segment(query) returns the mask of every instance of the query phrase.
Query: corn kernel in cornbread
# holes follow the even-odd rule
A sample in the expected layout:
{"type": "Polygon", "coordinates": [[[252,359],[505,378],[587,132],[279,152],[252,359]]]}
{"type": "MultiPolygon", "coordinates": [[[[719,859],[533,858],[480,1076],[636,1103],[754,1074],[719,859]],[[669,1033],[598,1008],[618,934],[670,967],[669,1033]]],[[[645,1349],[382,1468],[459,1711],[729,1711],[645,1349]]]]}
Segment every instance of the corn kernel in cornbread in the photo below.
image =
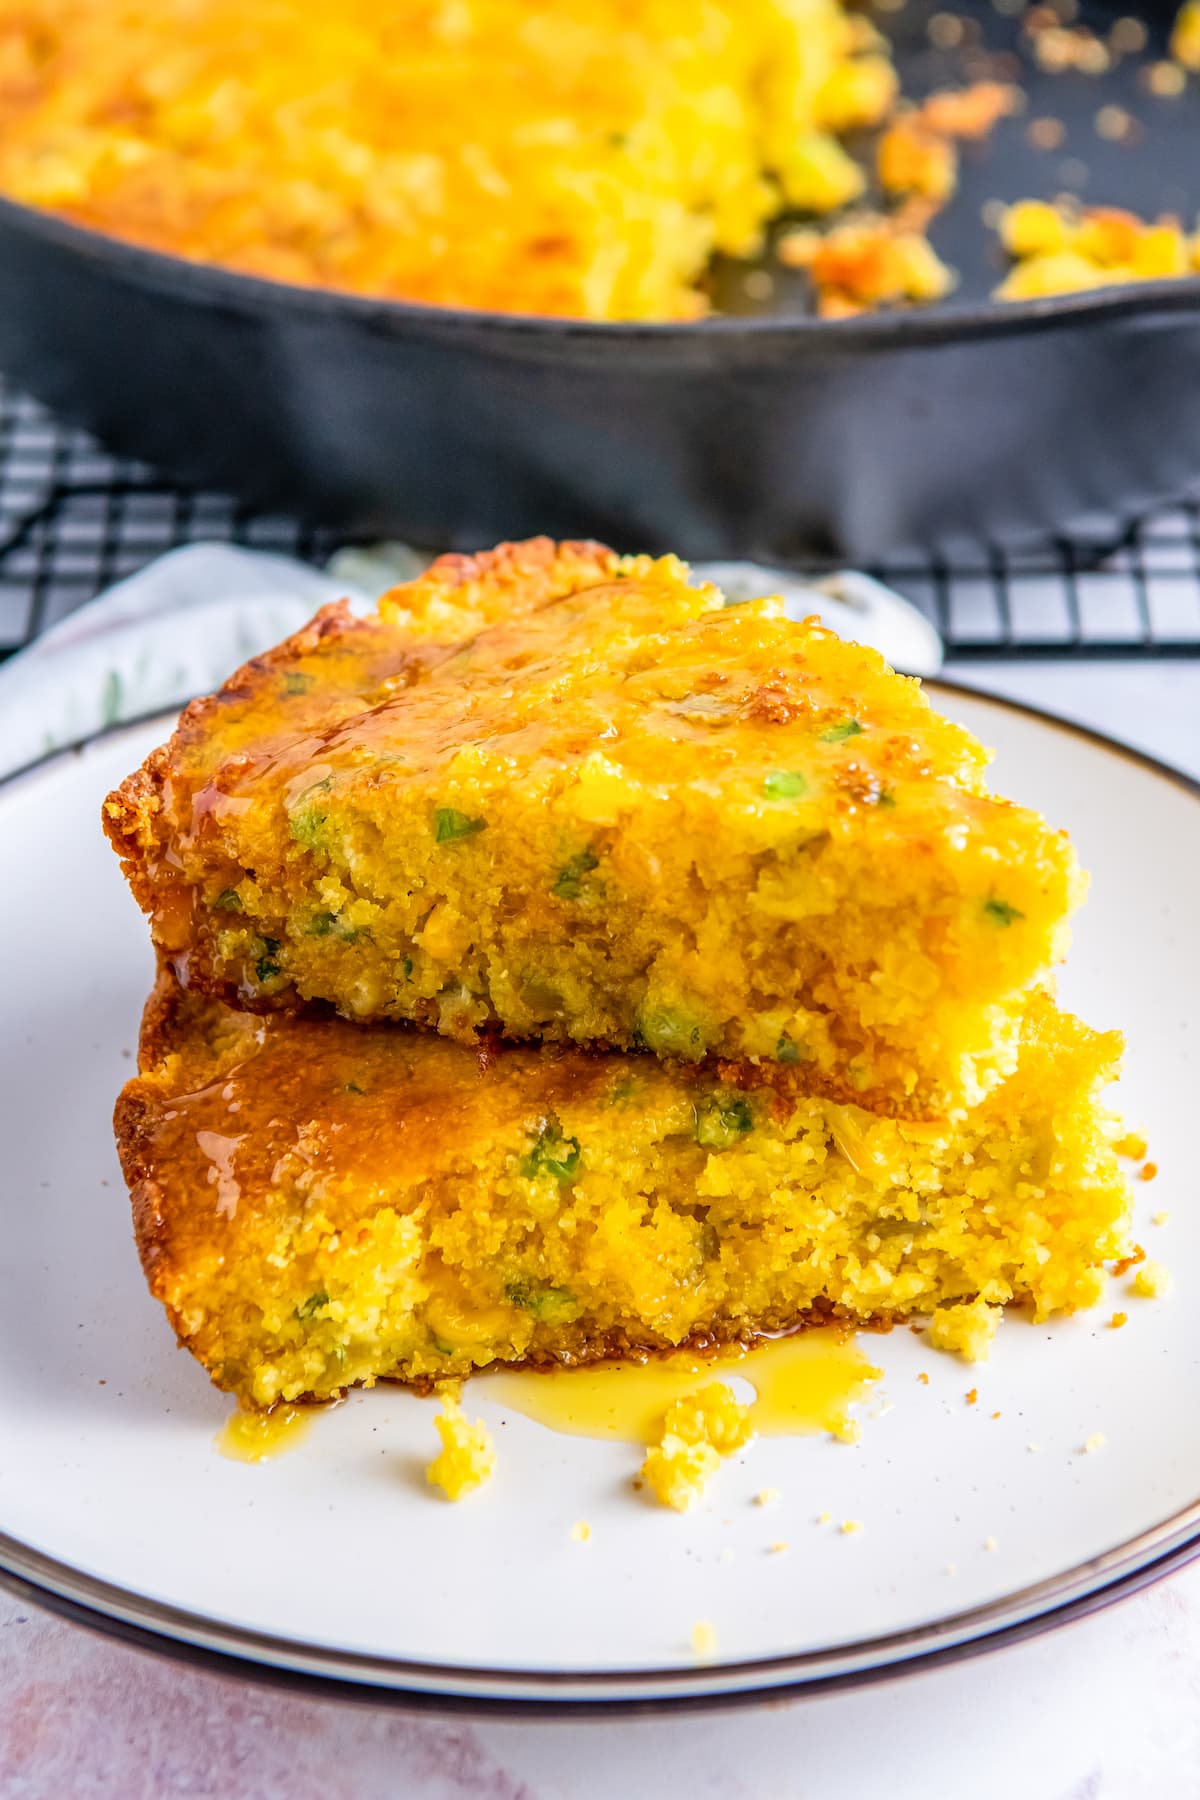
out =
{"type": "Polygon", "coordinates": [[[441,1413],[433,1420],[443,1447],[426,1470],[428,1483],[441,1488],[449,1501],[457,1501],[489,1480],[493,1472],[496,1458],[493,1440],[482,1421],[469,1422],[458,1400],[451,1397],[443,1397],[441,1413]]]}
{"type": "Polygon", "coordinates": [[[105,802],[105,823],[160,948],[193,986],[262,1009],[325,999],[352,1020],[407,1019],[471,1043],[479,1032],[632,1048],[696,1062],[706,1054],[783,1065],[802,1086],[882,1109],[932,1113],[974,1102],[1012,1068],[1027,987],[1065,952],[1068,916],[1084,885],[1068,840],[1031,811],[989,795],[979,743],[932,710],[918,683],[770,599],[726,607],[712,586],[693,587],[676,559],[621,558],[599,546],[534,540],[473,558],[445,557],[361,621],[339,606],[186,711],[174,737],[105,802]]]}
{"type": "Polygon", "coordinates": [[[741,257],[757,249],[766,221],[784,205],[837,206],[847,182],[813,185],[813,161],[848,165],[862,179],[832,134],[878,121],[894,96],[895,74],[834,0],[389,0],[162,1],[114,7],[110,0],[0,0],[0,192],[141,245],[269,278],[425,303],[607,320],[693,318],[706,308],[697,280],[715,251],[741,257]]]}
{"type": "Polygon", "coordinates": [[[429,1033],[278,1014],[257,1017],[180,989],[167,971],[146,1009],[138,1073],[118,1101],[116,1127],[144,1268],[178,1335],[222,1387],[260,1408],[387,1378],[447,1382],[493,1363],[577,1361],[776,1331],[827,1318],[885,1322],[959,1303],[1027,1301],[1038,1317],[1091,1304],[1101,1291],[1103,1262],[1128,1253],[1129,1190],[1114,1154],[1102,1091],[1114,1072],[1120,1039],[1093,1032],[1037,995],[1028,1010],[1017,1071],[970,1114],[951,1122],[907,1121],[759,1082],[731,1089],[720,1067],[560,1049],[496,1048],[484,1055],[429,1033]]]}

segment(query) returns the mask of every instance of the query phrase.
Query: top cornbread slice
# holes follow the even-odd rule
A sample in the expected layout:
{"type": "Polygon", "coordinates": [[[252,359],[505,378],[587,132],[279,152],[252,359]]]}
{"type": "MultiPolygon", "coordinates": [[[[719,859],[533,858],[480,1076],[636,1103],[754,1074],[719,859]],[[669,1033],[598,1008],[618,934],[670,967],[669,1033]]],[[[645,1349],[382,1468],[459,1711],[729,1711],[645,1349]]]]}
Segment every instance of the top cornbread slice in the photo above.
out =
{"type": "Polygon", "coordinates": [[[714,587],[692,587],[676,559],[622,559],[601,546],[533,540],[476,557],[444,557],[361,620],[340,604],[186,711],[173,738],[105,801],[105,823],[159,946],[188,985],[253,1008],[326,1000],[352,1020],[409,1019],[462,1039],[482,1031],[652,1050],[662,1056],[777,1062],[803,1089],[910,1113],[970,1104],[1013,1067],[1025,992],[1066,949],[1065,920],[1083,885],[1069,842],[1033,812],[988,795],[979,743],[932,710],[918,683],[769,599],[726,608],[714,587]]]}

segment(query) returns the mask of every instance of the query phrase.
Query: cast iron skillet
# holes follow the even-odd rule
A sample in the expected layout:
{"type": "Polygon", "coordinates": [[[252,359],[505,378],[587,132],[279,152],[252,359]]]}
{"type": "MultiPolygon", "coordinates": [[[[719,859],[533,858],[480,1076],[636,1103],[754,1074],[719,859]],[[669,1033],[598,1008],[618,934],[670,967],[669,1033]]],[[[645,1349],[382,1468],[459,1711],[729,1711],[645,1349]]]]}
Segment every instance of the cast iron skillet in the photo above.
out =
{"type": "MultiPolygon", "coordinates": [[[[597,535],[622,547],[674,547],[693,557],[742,556],[783,561],[819,550],[865,561],[916,549],[952,554],[967,541],[1009,545],[1131,514],[1179,494],[1200,475],[1200,279],[1001,307],[986,299],[1002,270],[979,214],[984,200],[1075,189],[1092,201],[1189,212],[1200,198],[1200,87],[1174,102],[1147,98],[1129,61],[1104,78],[1023,72],[1029,111],[967,154],[959,197],[937,223],[933,239],[963,275],[958,297],[936,308],[836,322],[804,316],[797,278],[780,278],[768,303],[755,312],[738,269],[714,274],[723,315],[691,325],[599,325],[384,303],[275,284],[137,249],[0,201],[0,366],[57,411],[90,427],[113,448],[148,459],[178,481],[224,487],[256,506],[281,506],[353,533],[395,533],[424,544],[466,547],[535,532],[597,535]],[[1136,111],[1144,140],[1134,149],[1099,138],[1094,114],[1106,103],[1136,111]],[[1025,133],[1036,115],[1063,119],[1068,135],[1059,153],[1032,150],[1025,133]]],[[[910,0],[896,35],[905,91],[912,94],[973,72],[971,51],[935,56],[926,47],[927,0],[910,0]]],[[[1017,43],[1016,27],[983,0],[962,1],[973,34],[1003,54],[1017,43]]],[[[1097,3],[1088,17],[1104,31],[1119,8],[1097,3]]],[[[1154,22],[1148,55],[1162,54],[1167,20],[1154,22]]]]}

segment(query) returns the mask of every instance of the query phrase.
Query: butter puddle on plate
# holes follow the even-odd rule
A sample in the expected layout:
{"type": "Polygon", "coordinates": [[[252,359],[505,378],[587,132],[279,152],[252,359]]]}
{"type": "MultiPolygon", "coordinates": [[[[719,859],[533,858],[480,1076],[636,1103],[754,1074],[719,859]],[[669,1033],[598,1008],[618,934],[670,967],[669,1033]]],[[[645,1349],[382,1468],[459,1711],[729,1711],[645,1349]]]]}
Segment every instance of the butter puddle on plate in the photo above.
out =
{"type": "Polygon", "coordinates": [[[711,1357],[685,1351],[639,1363],[614,1362],[555,1371],[507,1370],[475,1378],[474,1393],[555,1430],[570,1435],[617,1439],[638,1444],[650,1443],[669,1405],[715,1380],[731,1380],[754,1389],[752,1428],[761,1436],[778,1436],[845,1431],[849,1406],[865,1398],[882,1373],[871,1365],[856,1344],[827,1331],[817,1330],[766,1341],[746,1350],[736,1346],[711,1357]]]}
{"type": "MultiPolygon", "coordinates": [[[[844,1433],[849,1425],[849,1406],[866,1398],[881,1374],[854,1343],[826,1330],[814,1330],[744,1348],[735,1345],[711,1357],[685,1350],[639,1363],[614,1362],[545,1371],[513,1369],[472,1377],[470,1397],[496,1403],[560,1433],[644,1444],[651,1442],[669,1405],[715,1380],[730,1380],[753,1391],[753,1430],[761,1436],[844,1433]]],[[[280,1406],[265,1414],[236,1410],[215,1440],[220,1453],[234,1460],[257,1463],[285,1453],[301,1444],[322,1406],[280,1406]]]]}
{"type": "Polygon", "coordinates": [[[262,1414],[239,1409],[232,1414],[214,1441],[219,1452],[232,1460],[255,1463],[277,1456],[296,1447],[308,1433],[316,1407],[296,1407],[283,1405],[262,1414]]]}

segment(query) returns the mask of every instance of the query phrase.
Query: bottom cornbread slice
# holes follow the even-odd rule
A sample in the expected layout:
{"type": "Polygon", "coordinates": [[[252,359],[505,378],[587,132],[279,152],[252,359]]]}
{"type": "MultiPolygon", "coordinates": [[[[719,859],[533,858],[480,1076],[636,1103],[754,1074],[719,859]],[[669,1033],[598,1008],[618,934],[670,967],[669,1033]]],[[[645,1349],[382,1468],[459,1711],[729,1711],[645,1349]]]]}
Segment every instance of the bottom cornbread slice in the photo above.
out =
{"type": "Polygon", "coordinates": [[[164,972],[145,1010],[138,1073],[117,1102],[116,1127],[144,1267],[180,1338],[221,1386],[253,1405],[334,1394],[354,1382],[448,1378],[495,1361],[568,1362],[774,1331],[830,1317],[881,1324],[960,1300],[1028,1301],[1040,1316],[1097,1300],[1105,1261],[1127,1251],[1128,1197],[1102,1092],[1115,1073],[1121,1039],[1091,1030],[1040,995],[1030,1004],[1018,1071],[977,1110],[945,1124],[898,1121],[826,1100],[738,1084],[714,1065],[668,1066],[650,1057],[505,1047],[486,1053],[401,1026],[356,1027],[340,1020],[246,1015],[181,990],[164,972]]]}

